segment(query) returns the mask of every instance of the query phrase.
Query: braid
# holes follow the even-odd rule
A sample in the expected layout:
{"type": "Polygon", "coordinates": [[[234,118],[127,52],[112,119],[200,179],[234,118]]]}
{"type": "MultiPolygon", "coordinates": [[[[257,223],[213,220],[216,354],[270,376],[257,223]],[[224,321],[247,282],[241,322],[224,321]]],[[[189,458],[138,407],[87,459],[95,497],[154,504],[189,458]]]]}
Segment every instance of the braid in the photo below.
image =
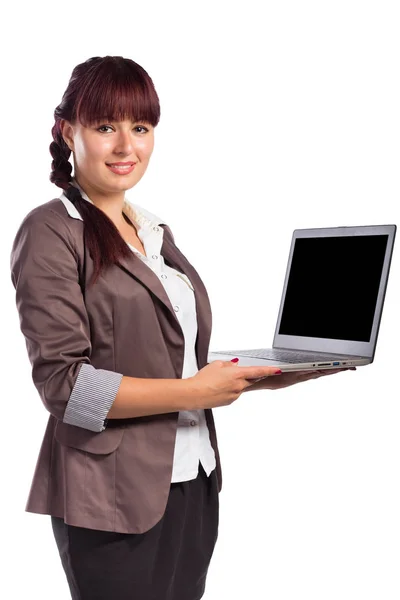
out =
{"type": "Polygon", "coordinates": [[[50,145],[49,149],[53,160],[51,164],[51,168],[50,181],[59,187],[65,190],[71,185],[71,180],[72,166],[68,159],[71,153],[71,151],[62,137],[59,127],[59,122],[56,122],[52,129],[53,141],[50,145]]]}

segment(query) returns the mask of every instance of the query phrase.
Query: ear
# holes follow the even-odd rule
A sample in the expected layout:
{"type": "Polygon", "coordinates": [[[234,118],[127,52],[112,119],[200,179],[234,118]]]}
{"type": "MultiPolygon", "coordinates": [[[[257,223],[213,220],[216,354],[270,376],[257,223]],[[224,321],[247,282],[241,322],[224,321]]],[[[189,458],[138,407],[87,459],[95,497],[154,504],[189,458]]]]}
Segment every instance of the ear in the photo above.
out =
{"type": "Polygon", "coordinates": [[[60,124],[60,126],[61,134],[65,142],[69,148],[73,153],[74,150],[74,135],[73,128],[70,122],[64,119],[61,119],[60,124]]]}

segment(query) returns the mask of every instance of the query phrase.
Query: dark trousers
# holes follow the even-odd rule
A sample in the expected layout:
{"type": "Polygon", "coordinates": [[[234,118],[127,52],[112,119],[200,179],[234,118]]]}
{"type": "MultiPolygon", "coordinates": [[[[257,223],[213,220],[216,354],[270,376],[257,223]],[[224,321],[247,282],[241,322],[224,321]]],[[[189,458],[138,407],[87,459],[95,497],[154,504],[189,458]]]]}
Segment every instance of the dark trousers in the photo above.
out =
{"type": "Polygon", "coordinates": [[[198,600],[204,595],[207,572],[218,534],[219,501],[215,468],[208,478],[200,463],[197,479],[172,484],[165,512],[161,520],[151,529],[141,534],[128,534],[89,529],[65,524],[62,518],[51,517],[53,531],[73,600],[198,600]]]}

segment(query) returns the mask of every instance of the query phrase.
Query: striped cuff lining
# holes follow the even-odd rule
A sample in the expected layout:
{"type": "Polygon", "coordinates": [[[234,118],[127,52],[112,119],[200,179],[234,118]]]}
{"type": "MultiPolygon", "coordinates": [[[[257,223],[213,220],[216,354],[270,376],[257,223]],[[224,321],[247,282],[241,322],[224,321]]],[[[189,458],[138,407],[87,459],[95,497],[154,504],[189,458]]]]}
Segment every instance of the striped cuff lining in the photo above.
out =
{"type": "Polygon", "coordinates": [[[73,389],[64,415],[63,422],[93,431],[100,432],[105,429],[105,419],[116,397],[123,375],[119,373],[102,369],[96,369],[91,365],[83,363],[73,389]]]}

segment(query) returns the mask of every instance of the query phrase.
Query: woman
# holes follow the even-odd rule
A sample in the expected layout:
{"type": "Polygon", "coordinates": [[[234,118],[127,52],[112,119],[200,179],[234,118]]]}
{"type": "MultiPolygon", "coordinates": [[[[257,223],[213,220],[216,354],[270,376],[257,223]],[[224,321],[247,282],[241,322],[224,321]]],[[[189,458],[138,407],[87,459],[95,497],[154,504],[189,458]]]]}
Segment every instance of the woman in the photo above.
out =
{"type": "Polygon", "coordinates": [[[218,497],[222,480],[212,408],[232,404],[242,392],[257,389],[275,389],[322,375],[318,373],[283,375],[272,367],[239,367],[234,361],[206,363],[211,330],[211,311],[205,287],[196,271],[176,246],[170,229],[162,219],[126,199],[125,192],[135,186],[145,173],[154,147],[154,129],[161,118],[158,97],[148,73],[132,60],[111,56],[91,58],[75,68],[61,103],[56,109],[50,151],[53,158],[50,180],[63,190],[61,196],[31,210],[21,224],[12,247],[11,267],[21,325],[32,367],[33,381],[50,416],[38,459],[26,511],[50,515],[55,538],[73,600],[198,600],[204,594],[207,571],[218,535],[218,497]],[[69,158],[73,154],[74,177],[69,158]]]}

